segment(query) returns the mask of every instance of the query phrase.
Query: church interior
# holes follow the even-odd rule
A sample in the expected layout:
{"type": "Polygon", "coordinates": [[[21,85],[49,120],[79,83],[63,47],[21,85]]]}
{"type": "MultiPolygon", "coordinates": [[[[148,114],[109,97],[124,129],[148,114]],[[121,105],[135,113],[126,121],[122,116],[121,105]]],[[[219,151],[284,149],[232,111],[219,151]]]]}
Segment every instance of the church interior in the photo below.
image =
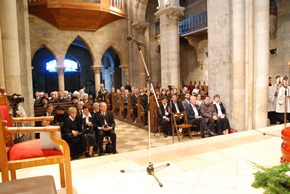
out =
{"type": "MultiPolygon", "coordinates": [[[[280,134],[290,120],[290,104],[288,80],[290,64],[290,2],[285,0],[248,0],[244,1],[214,0],[2,0],[0,7],[0,113],[1,126],[0,130],[1,172],[0,193],[8,193],[14,188],[5,184],[20,179],[48,175],[52,176],[54,185],[51,193],[66,194],[86,194],[102,192],[113,193],[174,193],[179,192],[184,194],[201,193],[264,193],[262,188],[253,188],[254,174],[257,170],[252,163],[264,166],[273,166],[290,160],[290,154],[286,157],[285,133],[280,134]],[[44,97],[55,107],[62,106],[66,112],[73,106],[78,110],[78,102],[72,106],[74,96],[80,95],[83,87],[92,108],[95,102],[106,102],[107,108],[114,117],[116,125],[114,131],[117,137],[114,153],[100,154],[100,150],[91,158],[84,156],[74,160],[69,154],[51,158],[49,163],[43,160],[31,161],[17,165],[9,160],[10,154],[7,148],[18,144],[9,145],[5,139],[8,133],[18,133],[22,128],[28,141],[35,141],[34,132],[49,132],[52,141],[59,144],[63,153],[71,149],[66,142],[56,137],[56,127],[41,127],[37,129],[37,121],[44,122],[51,115],[43,115],[49,106],[41,104],[44,97]],[[164,99],[162,90],[170,93],[165,95],[172,112],[175,105],[171,97],[177,95],[179,101],[186,101],[185,95],[196,96],[200,95],[201,101],[209,96],[213,105],[216,94],[225,106],[226,117],[231,125],[226,130],[212,134],[209,128],[203,134],[201,124],[186,127],[178,127],[174,116],[170,118],[168,135],[160,122],[166,115],[159,117],[159,107],[164,99]],[[20,104],[26,112],[22,121],[9,117],[6,101],[1,98],[4,93],[8,95],[17,94],[23,99],[20,104]],[[60,96],[60,92],[69,96],[67,101],[53,101],[54,95],[60,96]],[[21,126],[8,126],[17,122],[24,122],[26,116],[32,124],[21,126]],[[124,103],[123,95],[127,96],[125,89],[129,92],[129,101],[124,103]],[[139,93],[136,102],[132,101],[135,89],[139,93]],[[43,94],[39,102],[36,95],[43,94]]],[[[28,193],[40,193],[34,191],[33,186],[28,186],[28,193]]],[[[105,145],[113,141],[111,137],[103,141],[105,145]]],[[[188,114],[185,104],[184,115],[188,114]]],[[[184,122],[188,120],[179,118],[184,122]]],[[[215,129],[220,125],[215,124],[215,129]]]]}

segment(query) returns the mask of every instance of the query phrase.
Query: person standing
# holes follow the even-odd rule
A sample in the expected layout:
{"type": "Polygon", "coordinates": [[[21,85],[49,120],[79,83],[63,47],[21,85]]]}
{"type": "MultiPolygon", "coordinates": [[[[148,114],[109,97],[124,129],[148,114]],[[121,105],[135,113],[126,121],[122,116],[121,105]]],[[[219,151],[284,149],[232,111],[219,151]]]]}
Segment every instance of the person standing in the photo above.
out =
{"type": "Polygon", "coordinates": [[[276,87],[272,85],[272,79],[273,78],[269,77],[268,95],[268,119],[270,120],[270,124],[276,124],[277,116],[275,110],[276,112],[276,87]]]}

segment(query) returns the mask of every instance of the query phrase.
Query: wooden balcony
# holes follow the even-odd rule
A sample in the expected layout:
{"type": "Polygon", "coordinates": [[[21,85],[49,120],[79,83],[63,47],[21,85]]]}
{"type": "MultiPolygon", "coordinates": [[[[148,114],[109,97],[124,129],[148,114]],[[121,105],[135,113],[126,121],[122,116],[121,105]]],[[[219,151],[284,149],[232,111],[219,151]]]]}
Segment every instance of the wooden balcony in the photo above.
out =
{"type": "Polygon", "coordinates": [[[63,30],[80,30],[95,31],[104,26],[110,23],[119,19],[125,18],[125,0],[28,0],[28,5],[29,13],[34,15],[42,19],[63,30]]]}
{"type": "Polygon", "coordinates": [[[206,36],[207,34],[208,25],[207,24],[207,12],[202,12],[204,13],[201,13],[192,17],[185,19],[179,22],[179,27],[180,35],[183,37],[188,36],[192,36],[199,37],[206,36]]]}

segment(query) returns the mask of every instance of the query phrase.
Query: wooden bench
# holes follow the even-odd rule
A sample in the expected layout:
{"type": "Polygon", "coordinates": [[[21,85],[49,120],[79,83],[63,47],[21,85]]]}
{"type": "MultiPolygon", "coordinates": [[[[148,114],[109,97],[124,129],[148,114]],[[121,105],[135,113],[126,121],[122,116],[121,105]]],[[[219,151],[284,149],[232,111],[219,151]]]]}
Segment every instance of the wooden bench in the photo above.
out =
{"type": "MultiPolygon", "coordinates": [[[[71,102],[60,102],[58,103],[50,103],[54,106],[54,110],[55,112],[55,107],[60,106],[64,108],[64,111],[67,111],[69,107],[76,107],[76,104],[72,104],[71,102]]],[[[40,107],[36,106],[35,108],[34,106],[34,116],[42,116],[44,115],[46,111],[46,107],[40,107]]]]}

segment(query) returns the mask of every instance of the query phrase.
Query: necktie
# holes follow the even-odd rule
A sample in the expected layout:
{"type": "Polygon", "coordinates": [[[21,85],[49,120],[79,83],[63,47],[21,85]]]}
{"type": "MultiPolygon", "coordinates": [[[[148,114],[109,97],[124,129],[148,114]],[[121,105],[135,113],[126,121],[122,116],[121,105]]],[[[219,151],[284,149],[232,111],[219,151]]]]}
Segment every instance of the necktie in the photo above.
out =
{"type": "Polygon", "coordinates": [[[106,117],[105,113],[102,113],[104,120],[104,124],[107,125],[106,117]]]}

